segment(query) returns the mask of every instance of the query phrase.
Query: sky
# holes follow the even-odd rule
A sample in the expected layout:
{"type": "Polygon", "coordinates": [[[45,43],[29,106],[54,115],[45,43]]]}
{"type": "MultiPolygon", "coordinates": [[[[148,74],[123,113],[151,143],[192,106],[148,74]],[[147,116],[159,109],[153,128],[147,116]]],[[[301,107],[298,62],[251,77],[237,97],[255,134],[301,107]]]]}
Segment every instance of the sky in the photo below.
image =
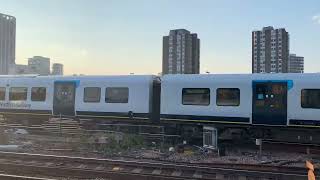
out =
{"type": "Polygon", "coordinates": [[[273,26],[277,28],[286,28],[290,36],[290,52],[305,57],[305,72],[320,72],[320,0],[297,1],[289,0],[270,0],[266,1],[248,0],[152,0],[22,0],[0,0],[0,13],[8,14],[16,17],[17,21],[16,50],[16,63],[27,64],[27,59],[36,55],[50,57],[52,62],[64,63],[65,74],[79,74],[98,75],[121,74],[157,74],[161,72],[162,56],[162,36],[168,35],[170,29],[176,29],[185,28],[193,33],[197,33],[200,40],[200,72],[221,73],[251,73],[251,31],[259,30],[266,26],[273,26]]]}

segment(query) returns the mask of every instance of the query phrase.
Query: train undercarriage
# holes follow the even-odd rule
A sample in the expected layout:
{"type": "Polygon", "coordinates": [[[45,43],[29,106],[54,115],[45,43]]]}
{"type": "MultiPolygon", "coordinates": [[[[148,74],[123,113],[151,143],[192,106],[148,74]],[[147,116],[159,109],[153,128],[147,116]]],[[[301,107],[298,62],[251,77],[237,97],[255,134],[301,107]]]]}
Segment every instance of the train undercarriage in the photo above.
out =
{"type": "MultiPolygon", "coordinates": [[[[185,141],[189,144],[208,147],[209,148],[215,149],[225,142],[229,142],[231,141],[239,143],[254,143],[256,139],[262,139],[263,141],[276,142],[280,142],[315,145],[320,145],[320,130],[316,128],[278,127],[274,126],[265,126],[218,124],[183,123],[167,122],[165,123],[146,120],[143,121],[138,119],[106,119],[104,118],[84,119],[72,117],[72,120],[80,123],[82,128],[90,130],[101,130],[124,131],[130,133],[140,133],[144,131],[142,134],[163,134],[173,138],[168,138],[168,141],[179,142],[185,141]]],[[[59,117],[40,115],[32,115],[20,114],[19,116],[11,114],[1,114],[0,119],[2,124],[20,124],[26,127],[37,125],[40,126],[48,122],[50,119],[59,117]]]]}

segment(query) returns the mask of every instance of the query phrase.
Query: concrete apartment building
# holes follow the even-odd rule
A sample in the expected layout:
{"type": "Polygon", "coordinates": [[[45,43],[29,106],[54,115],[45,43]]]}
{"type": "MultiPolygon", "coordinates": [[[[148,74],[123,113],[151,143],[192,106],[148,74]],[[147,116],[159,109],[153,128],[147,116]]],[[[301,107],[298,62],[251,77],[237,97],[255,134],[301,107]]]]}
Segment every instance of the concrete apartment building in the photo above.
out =
{"type": "Polygon", "coordinates": [[[7,74],[14,75],[32,74],[36,74],[44,76],[47,75],[63,75],[63,64],[57,63],[53,63],[52,67],[52,71],[51,73],[49,72],[50,68],[50,59],[48,58],[43,57],[39,56],[36,56],[32,58],[29,58],[28,65],[18,64],[11,64],[9,69],[9,73],[7,74]]]}
{"type": "Polygon", "coordinates": [[[35,56],[33,57],[28,59],[28,65],[30,73],[33,74],[46,75],[50,75],[50,58],[48,58],[40,56],[35,56]]]}
{"type": "Polygon", "coordinates": [[[288,72],[291,73],[304,73],[304,57],[298,56],[295,55],[297,54],[290,54],[289,57],[289,61],[288,72]]]}
{"type": "Polygon", "coordinates": [[[9,69],[11,64],[15,64],[15,60],[16,32],[16,18],[12,16],[3,14],[0,13],[0,75],[4,75],[9,73],[9,69]]]}
{"type": "Polygon", "coordinates": [[[185,29],[178,29],[174,30],[170,30],[169,36],[163,36],[163,52],[162,71],[162,75],[167,74],[199,74],[200,54],[200,41],[196,33],[192,33],[185,29]]]}
{"type": "Polygon", "coordinates": [[[252,73],[288,73],[289,48],[289,35],[287,31],[283,28],[275,29],[271,26],[265,27],[260,31],[253,31],[252,34],[252,73]]]}
{"type": "Polygon", "coordinates": [[[11,75],[27,74],[31,74],[29,68],[29,66],[28,65],[16,64],[11,64],[9,68],[8,74],[11,75]]]}
{"type": "Polygon", "coordinates": [[[52,66],[52,73],[50,74],[55,75],[63,75],[63,64],[58,63],[54,63],[52,66]]]}

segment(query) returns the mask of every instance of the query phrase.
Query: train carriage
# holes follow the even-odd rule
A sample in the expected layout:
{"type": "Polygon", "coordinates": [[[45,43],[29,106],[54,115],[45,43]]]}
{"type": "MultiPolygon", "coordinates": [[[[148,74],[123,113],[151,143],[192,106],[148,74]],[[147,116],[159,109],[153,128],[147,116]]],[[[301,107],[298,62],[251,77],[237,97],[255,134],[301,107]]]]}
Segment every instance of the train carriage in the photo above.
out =
{"type": "Polygon", "coordinates": [[[173,122],[181,124],[193,122],[193,126],[199,125],[204,126],[210,125],[214,127],[220,127],[227,128],[236,126],[243,127],[246,131],[251,130],[254,135],[266,138],[283,140],[287,137],[293,141],[315,142],[320,142],[319,132],[318,128],[320,124],[320,87],[319,74],[242,74],[226,75],[222,74],[220,75],[167,75],[162,77],[161,88],[161,113],[160,117],[162,122],[173,122]]]}
{"type": "Polygon", "coordinates": [[[0,78],[0,113],[4,119],[15,120],[16,124],[22,121],[23,124],[28,124],[29,122],[36,123],[41,121],[41,119],[47,119],[51,116],[52,112],[52,102],[53,96],[52,81],[48,81],[48,78],[44,77],[39,77],[36,82],[34,79],[35,76],[27,76],[9,77],[5,76],[0,78]]]}
{"type": "Polygon", "coordinates": [[[40,119],[43,121],[51,117],[59,117],[93,119],[99,118],[116,120],[123,119],[130,120],[134,119],[147,120],[151,117],[152,105],[153,82],[155,81],[156,77],[151,75],[117,76],[41,76],[31,75],[29,76],[2,76],[0,79],[0,114],[9,121],[14,122],[23,122],[23,124],[33,124],[33,121],[40,119]]]}

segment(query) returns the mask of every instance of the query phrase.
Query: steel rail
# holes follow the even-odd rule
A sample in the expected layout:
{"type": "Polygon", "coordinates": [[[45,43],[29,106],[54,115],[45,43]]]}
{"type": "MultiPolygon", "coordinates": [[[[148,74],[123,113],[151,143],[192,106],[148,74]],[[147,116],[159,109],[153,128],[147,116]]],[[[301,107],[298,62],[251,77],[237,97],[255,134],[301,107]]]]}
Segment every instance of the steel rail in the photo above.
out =
{"type": "Polygon", "coordinates": [[[303,179],[307,177],[307,172],[305,168],[297,167],[272,166],[268,165],[228,164],[220,163],[216,164],[192,163],[174,163],[166,162],[122,160],[90,158],[67,156],[46,155],[40,154],[20,153],[4,152],[0,152],[0,157],[2,160],[0,163],[1,167],[20,166],[19,169],[26,169],[39,168],[36,170],[46,169],[40,173],[45,173],[45,171],[56,172],[48,175],[53,175],[58,172],[55,171],[64,172],[67,177],[73,176],[73,174],[78,175],[91,177],[109,177],[112,175],[124,175],[127,177],[152,177],[158,179],[193,179],[199,177],[195,179],[211,179],[219,175],[233,175],[247,177],[265,177],[279,179],[303,179]],[[43,166],[43,164],[49,162],[55,166],[43,166]],[[63,166],[67,164],[75,166],[63,166]],[[105,167],[100,169],[96,167],[105,167]],[[134,170],[138,168],[138,172],[134,170]]]}

